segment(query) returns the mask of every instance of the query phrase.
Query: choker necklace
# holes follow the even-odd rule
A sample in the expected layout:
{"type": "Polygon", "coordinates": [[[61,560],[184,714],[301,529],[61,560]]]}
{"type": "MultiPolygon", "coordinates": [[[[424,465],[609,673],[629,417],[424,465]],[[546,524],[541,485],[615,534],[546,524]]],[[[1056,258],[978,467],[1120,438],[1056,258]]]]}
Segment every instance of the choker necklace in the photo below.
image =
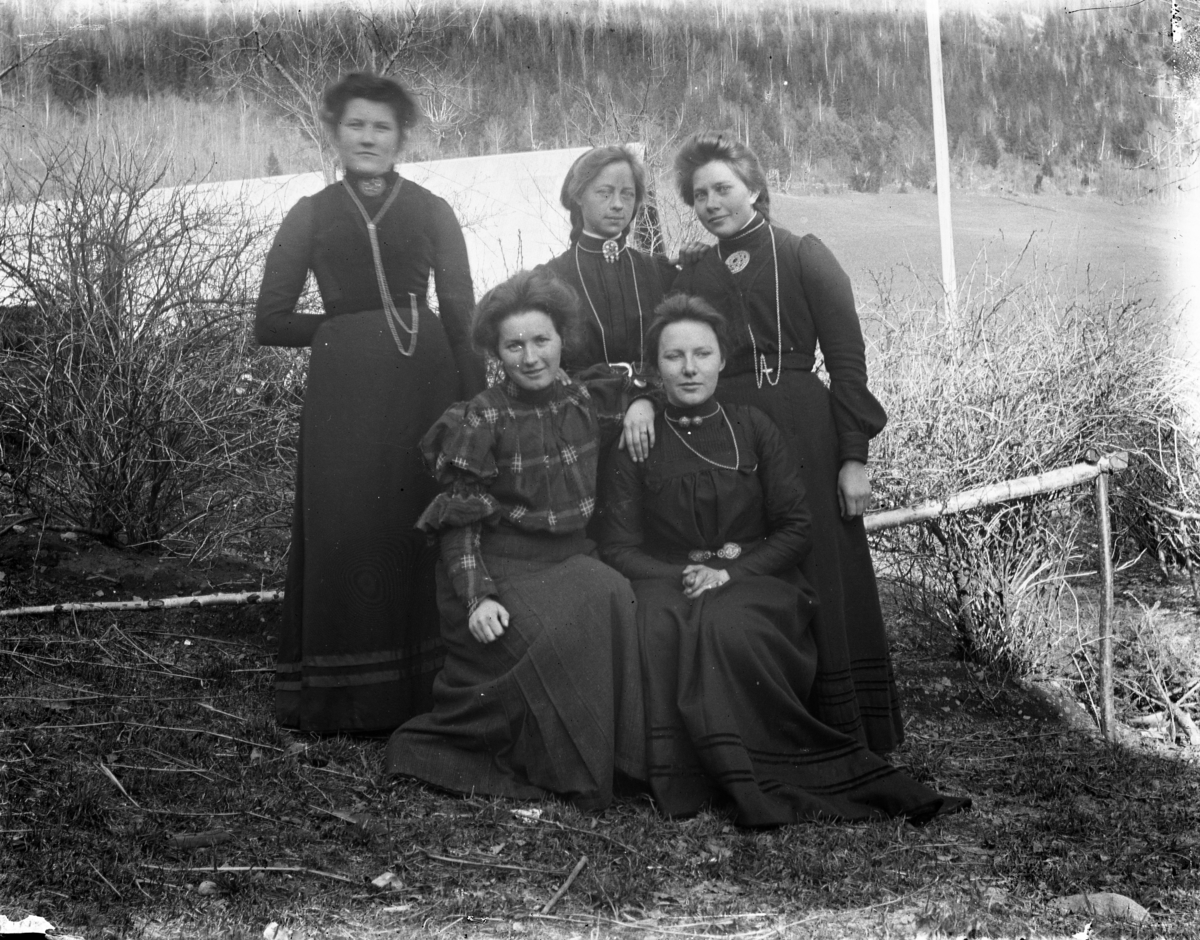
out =
{"type": "MultiPolygon", "coordinates": [[[[600,331],[603,352],[606,363],[612,364],[607,348],[604,326],[589,292],[582,272],[579,258],[580,244],[577,239],[574,254],[577,272],[585,297],[600,331]]],[[[637,280],[636,266],[630,253],[629,258],[638,314],[639,354],[639,365],[645,362],[643,312],[637,280]]],[[[617,255],[624,251],[624,246],[618,250],[614,239],[604,242],[605,261],[614,261],[607,257],[608,246],[612,244],[617,255]]],[[[594,250],[583,248],[586,253],[597,254],[594,250]]]]}
{"type": "Polygon", "coordinates": [[[376,226],[398,196],[403,179],[398,177],[387,199],[373,219],[365,209],[350,183],[343,177],[343,183],[351,198],[361,213],[367,228],[385,319],[397,348],[403,356],[410,357],[414,354],[417,344],[419,325],[419,311],[416,294],[410,292],[411,327],[404,323],[395,305],[384,273],[376,226]],[[408,349],[404,348],[397,327],[407,333],[410,338],[408,349]]]}
{"type": "Polygon", "coordinates": [[[368,198],[375,198],[379,196],[383,193],[386,184],[383,177],[360,178],[356,183],[357,188],[362,195],[368,198]]]}
{"type": "Polygon", "coordinates": [[[692,447],[680,432],[674,426],[674,422],[669,422],[669,426],[679,440],[692,453],[706,462],[721,469],[730,470],[740,470],[740,451],[737,438],[728,415],[718,402],[717,411],[713,414],[720,413],[724,418],[732,439],[735,455],[735,462],[732,466],[723,464],[713,460],[692,447]]]}
{"type": "MultiPolygon", "coordinates": [[[[757,388],[761,389],[764,379],[773,388],[780,381],[782,373],[782,345],[781,308],[777,246],[773,227],[768,226],[772,248],[775,288],[775,304],[777,327],[777,368],[768,367],[766,353],[759,354],[754,333],[747,318],[747,330],[751,338],[755,379],[757,388]]],[[[722,257],[719,240],[716,249],[718,258],[724,261],[731,274],[737,274],[749,264],[749,254],[744,250],[735,251],[727,257],[722,257]]],[[[738,233],[735,237],[755,231],[767,222],[763,217],[759,224],[738,233]]]]}
{"type": "Polygon", "coordinates": [[[677,424],[685,428],[692,427],[697,427],[701,425],[705,419],[712,418],[722,411],[719,404],[717,408],[707,415],[687,416],[686,415],[680,418],[672,418],[668,413],[664,412],[666,419],[673,424],[677,424]]]}

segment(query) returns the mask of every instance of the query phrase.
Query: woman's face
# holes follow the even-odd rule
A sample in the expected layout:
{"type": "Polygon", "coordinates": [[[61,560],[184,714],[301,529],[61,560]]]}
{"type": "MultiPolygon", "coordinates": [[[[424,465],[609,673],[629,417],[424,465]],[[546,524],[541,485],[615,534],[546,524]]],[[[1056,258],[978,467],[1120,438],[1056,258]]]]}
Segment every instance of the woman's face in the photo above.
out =
{"type": "Polygon", "coordinates": [[[658,366],[668,400],[671,404],[681,407],[692,407],[702,404],[712,397],[716,389],[719,375],[725,364],[715,333],[707,324],[692,320],[683,320],[669,324],[662,330],[658,348],[658,366]]]}
{"type": "Polygon", "coordinates": [[[755,213],[754,202],[758,199],[760,192],[749,189],[729,164],[716,159],[694,171],[693,180],[694,210],[699,220],[708,231],[720,238],[734,235],[748,223],[755,213]]]}
{"type": "Polygon", "coordinates": [[[585,188],[579,202],[585,230],[593,234],[606,238],[617,238],[631,222],[637,206],[636,187],[633,172],[628,163],[622,160],[608,164],[585,188]]]}
{"type": "Polygon", "coordinates": [[[333,137],[342,164],[346,172],[366,176],[378,176],[392,169],[398,159],[402,142],[402,133],[392,108],[385,103],[356,98],[347,103],[333,137]]]}
{"type": "Polygon", "coordinates": [[[497,351],[506,375],[520,388],[531,391],[545,389],[556,380],[562,352],[562,340],[551,318],[542,311],[533,310],[510,314],[500,324],[497,351]]]}

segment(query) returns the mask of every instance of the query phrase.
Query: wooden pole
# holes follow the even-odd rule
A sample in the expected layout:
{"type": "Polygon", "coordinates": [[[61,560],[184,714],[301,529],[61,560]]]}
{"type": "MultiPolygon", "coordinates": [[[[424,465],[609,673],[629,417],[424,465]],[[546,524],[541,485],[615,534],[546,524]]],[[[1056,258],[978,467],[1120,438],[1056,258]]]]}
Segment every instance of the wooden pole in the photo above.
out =
{"type": "Polygon", "coordinates": [[[1095,482],[1096,504],[1099,535],[1098,560],[1102,581],[1102,587],[1098,629],[1098,643],[1099,665],[1098,673],[1100,722],[1102,734],[1110,741],[1115,739],[1116,733],[1113,683],[1112,616],[1114,597],[1113,570],[1111,550],[1111,526],[1108,501],[1108,470],[1100,467],[1095,482]]]}
{"type": "Polygon", "coordinates": [[[946,122],[941,46],[939,0],[926,0],[926,7],[935,148],[936,176],[942,263],[942,280],[947,312],[952,319],[956,316],[957,282],[953,245],[951,210],[949,149],[946,122]]]}
{"type": "Polygon", "coordinates": [[[868,533],[924,521],[984,506],[1068,488],[1089,482],[1102,473],[1124,469],[1128,464],[1127,453],[1115,453],[1098,459],[1095,463],[1083,463],[1038,474],[963,491],[942,500],[930,500],[908,507],[868,514],[863,519],[868,533]]]}
{"type": "Polygon", "coordinates": [[[254,592],[227,593],[143,600],[100,602],[75,602],[0,610],[0,618],[47,614],[104,611],[139,610],[156,610],[172,608],[191,608],[221,605],[248,605],[281,601],[284,595],[283,590],[266,590],[254,592]]]}

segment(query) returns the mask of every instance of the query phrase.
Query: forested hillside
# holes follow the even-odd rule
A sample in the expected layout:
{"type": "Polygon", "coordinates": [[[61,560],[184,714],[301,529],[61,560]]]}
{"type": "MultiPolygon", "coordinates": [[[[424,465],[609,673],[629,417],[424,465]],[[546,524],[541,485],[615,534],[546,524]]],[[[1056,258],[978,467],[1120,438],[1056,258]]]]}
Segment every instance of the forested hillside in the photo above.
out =
{"type": "MultiPolygon", "coordinates": [[[[409,11],[361,13],[343,6],[316,13],[200,15],[145,13],[134,19],[53,20],[10,5],[0,19],[0,69],[29,57],[2,82],[3,100],[84,113],[96,98],[250,99],[296,123],[318,149],[307,97],[340,71],[361,67],[396,72],[423,94],[430,120],[415,144],[418,156],[451,156],[574,145],[634,134],[664,146],[699,126],[732,129],[752,142],[776,181],[815,176],[872,191],[882,185],[927,186],[933,173],[924,12],[878,12],[788,3],[749,5],[481,5],[478,1],[409,11]]],[[[1059,8],[990,16],[946,11],[942,25],[949,129],[955,164],[995,168],[1003,160],[1028,165],[1047,178],[1069,166],[1083,179],[1107,163],[1135,167],[1166,161],[1171,127],[1169,5],[1156,2],[1069,13],[1059,8]]]]}

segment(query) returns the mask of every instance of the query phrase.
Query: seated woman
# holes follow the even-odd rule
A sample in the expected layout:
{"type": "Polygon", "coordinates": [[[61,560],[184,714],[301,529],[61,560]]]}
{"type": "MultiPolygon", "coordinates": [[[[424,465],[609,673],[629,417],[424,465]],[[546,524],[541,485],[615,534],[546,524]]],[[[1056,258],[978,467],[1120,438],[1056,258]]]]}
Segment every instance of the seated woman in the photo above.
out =
{"type": "MultiPolygon", "coordinates": [[[[602,437],[612,439],[620,429],[632,380],[610,376],[584,385],[559,381],[563,341],[575,337],[579,315],[575,292],[548,272],[521,272],[483,297],[475,311],[471,329],[475,346],[499,357],[505,378],[470,401],[450,407],[421,442],[425,457],[444,489],[419,518],[418,528],[441,537],[437,587],[447,658],[433,685],[433,712],[411,719],[394,733],[387,748],[387,772],[409,775],[451,790],[527,799],[558,793],[584,808],[602,808],[611,801],[614,767],[635,778],[644,778],[644,728],[632,591],[626,579],[598,560],[584,531],[595,505],[596,465],[602,437]]],[[[647,400],[631,405],[631,422],[638,412],[653,412],[647,400]]]]}
{"type": "Polygon", "coordinates": [[[730,802],[741,825],[768,826],[815,818],[857,819],[900,815],[920,823],[963,802],[943,797],[897,770],[859,741],[816,720],[808,709],[816,671],[816,647],[808,626],[816,596],[796,568],[809,549],[810,520],[802,485],[779,431],[763,412],[749,406],[722,406],[713,397],[726,357],[725,319],[701,298],[675,294],[660,305],[647,335],[647,350],[655,350],[668,406],[655,419],[658,441],[645,464],[636,464],[624,453],[616,454],[604,492],[601,556],[634,582],[647,723],[648,781],[659,807],[670,816],[692,814],[711,802],[730,802]]]}

